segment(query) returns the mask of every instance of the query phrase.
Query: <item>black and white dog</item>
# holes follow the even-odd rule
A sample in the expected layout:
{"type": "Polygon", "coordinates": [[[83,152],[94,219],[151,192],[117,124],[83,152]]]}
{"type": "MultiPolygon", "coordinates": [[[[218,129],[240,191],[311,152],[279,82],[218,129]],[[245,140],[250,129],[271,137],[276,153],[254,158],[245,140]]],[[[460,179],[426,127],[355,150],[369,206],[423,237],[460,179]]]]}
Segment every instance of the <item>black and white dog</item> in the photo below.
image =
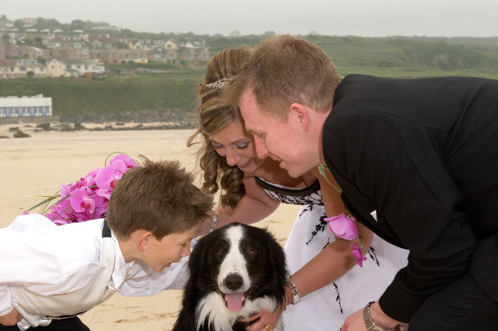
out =
{"type": "Polygon", "coordinates": [[[190,277],[185,288],[181,311],[174,327],[173,331],[214,331],[245,330],[247,324],[238,321],[264,309],[268,311],[274,311],[284,300],[284,287],[286,276],[285,256],[282,248],[268,231],[259,228],[237,223],[232,223],[208,234],[201,238],[193,250],[189,262],[190,277]]]}

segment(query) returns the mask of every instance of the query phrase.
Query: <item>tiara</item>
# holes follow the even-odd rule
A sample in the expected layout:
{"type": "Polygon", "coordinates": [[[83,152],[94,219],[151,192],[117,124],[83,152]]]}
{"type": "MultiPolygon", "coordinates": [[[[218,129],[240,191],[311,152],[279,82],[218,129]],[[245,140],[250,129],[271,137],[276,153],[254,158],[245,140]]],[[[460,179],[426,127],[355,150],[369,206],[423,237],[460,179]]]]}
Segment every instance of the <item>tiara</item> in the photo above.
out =
{"type": "Polygon", "coordinates": [[[206,88],[221,89],[225,87],[229,82],[229,79],[221,79],[213,83],[209,83],[205,85],[206,88]]]}

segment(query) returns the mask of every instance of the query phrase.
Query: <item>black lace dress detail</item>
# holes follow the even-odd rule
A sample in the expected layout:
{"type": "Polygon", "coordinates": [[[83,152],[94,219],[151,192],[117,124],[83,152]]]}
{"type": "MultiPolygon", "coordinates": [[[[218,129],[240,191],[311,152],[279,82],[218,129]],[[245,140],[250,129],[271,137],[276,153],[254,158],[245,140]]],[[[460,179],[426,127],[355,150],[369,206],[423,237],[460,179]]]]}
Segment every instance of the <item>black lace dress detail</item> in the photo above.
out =
{"type": "MultiPolygon", "coordinates": [[[[311,186],[301,189],[294,189],[276,185],[265,181],[259,177],[255,177],[257,184],[264,189],[267,194],[273,198],[283,203],[303,206],[300,211],[299,216],[300,218],[305,213],[313,211],[314,207],[318,205],[323,207],[323,201],[319,182],[317,179],[311,186]]],[[[327,222],[323,221],[327,216],[323,212],[315,226],[315,230],[310,235],[307,244],[310,243],[317,234],[326,230],[327,222]]]]}

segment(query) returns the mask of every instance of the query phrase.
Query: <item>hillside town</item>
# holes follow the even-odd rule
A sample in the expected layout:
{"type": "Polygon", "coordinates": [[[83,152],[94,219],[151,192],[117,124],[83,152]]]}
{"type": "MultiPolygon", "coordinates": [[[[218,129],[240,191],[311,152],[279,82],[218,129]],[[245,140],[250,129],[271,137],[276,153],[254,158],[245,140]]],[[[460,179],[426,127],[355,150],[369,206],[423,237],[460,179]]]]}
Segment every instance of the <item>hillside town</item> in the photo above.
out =
{"type": "Polygon", "coordinates": [[[164,63],[174,63],[184,61],[208,61],[210,56],[207,46],[203,40],[182,42],[172,39],[135,38],[113,37],[119,29],[104,22],[92,23],[89,28],[66,31],[59,29],[36,29],[39,18],[27,18],[16,20],[15,24],[3,15],[0,18],[0,79],[21,78],[70,77],[100,75],[106,73],[106,64],[117,64],[130,62],[139,63],[159,62],[164,63]]]}

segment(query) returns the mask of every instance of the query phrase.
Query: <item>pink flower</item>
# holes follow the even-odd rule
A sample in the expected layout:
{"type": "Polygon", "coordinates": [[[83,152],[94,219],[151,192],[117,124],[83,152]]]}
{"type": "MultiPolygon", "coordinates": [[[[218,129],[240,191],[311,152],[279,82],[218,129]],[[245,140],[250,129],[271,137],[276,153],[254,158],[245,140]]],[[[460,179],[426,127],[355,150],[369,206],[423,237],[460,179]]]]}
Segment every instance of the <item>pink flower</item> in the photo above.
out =
{"type": "Polygon", "coordinates": [[[356,223],[356,219],[352,216],[347,216],[343,213],[336,216],[325,218],[324,221],[328,222],[328,229],[336,236],[348,240],[354,239],[358,237],[358,229],[356,223]]]}
{"type": "Polygon", "coordinates": [[[352,253],[353,255],[356,259],[359,266],[362,267],[362,265],[363,261],[367,259],[367,258],[362,255],[361,248],[357,243],[352,243],[354,244],[351,244],[352,249],[352,253]]]}
{"type": "MultiPolygon", "coordinates": [[[[133,159],[123,154],[119,154],[109,161],[109,164],[101,169],[96,169],[90,172],[84,177],[75,182],[65,185],[61,185],[59,200],[49,208],[45,216],[50,219],[56,224],[61,225],[76,222],[83,222],[92,219],[102,218],[106,216],[107,212],[109,199],[117,183],[125,172],[131,168],[138,165],[133,159]]],[[[50,198],[46,201],[49,201],[54,198],[50,198]]]]}
{"type": "MultiPolygon", "coordinates": [[[[138,165],[132,158],[127,155],[123,154],[118,154],[112,160],[111,159],[109,163],[112,164],[119,162],[120,162],[129,169],[138,165]]],[[[125,169],[122,170],[126,171],[125,169]]]]}
{"type": "Polygon", "coordinates": [[[98,172],[95,177],[95,182],[98,187],[97,194],[108,199],[109,199],[112,191],[115,187],[117,183],[124,173],[131,168],[137,165],[131,158],[125,155],[120,154],[110,161],[109,165],[106,166],[101,169],[98,172]]]}
{"type": "Polygon", "coordinates": [[[88,193],[87,188],[83,187],[75,189],[71,192],[70,203],[73,210],[78,213],[82,213],[85,212],[91,214],[95,209],[95,202],[91,198],[88,193]]]}

